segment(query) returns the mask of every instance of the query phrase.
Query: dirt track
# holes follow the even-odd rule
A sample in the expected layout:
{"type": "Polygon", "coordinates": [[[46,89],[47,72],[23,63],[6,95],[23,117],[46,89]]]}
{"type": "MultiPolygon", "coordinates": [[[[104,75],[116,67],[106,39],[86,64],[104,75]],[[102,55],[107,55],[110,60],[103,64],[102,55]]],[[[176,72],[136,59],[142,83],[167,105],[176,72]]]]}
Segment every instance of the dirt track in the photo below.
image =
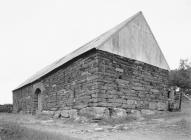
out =
{"type": "Polygon", "coordinates": [[[75,140],[79,139],[98,140],[159,140],[191,140],[191,102],[187,102],[182,105],[184,109],[180,112],[163,113],[156,116],[146,118],[142,121],[138,121],[124,122],[120,124],[108,124],[86,123],[84,124],[74,123],[64,120],[52,120],[45,118],[40,118],[28,115],[10,114],[0,114],[0,136],[2,140],[63,140],[75,140]]]}

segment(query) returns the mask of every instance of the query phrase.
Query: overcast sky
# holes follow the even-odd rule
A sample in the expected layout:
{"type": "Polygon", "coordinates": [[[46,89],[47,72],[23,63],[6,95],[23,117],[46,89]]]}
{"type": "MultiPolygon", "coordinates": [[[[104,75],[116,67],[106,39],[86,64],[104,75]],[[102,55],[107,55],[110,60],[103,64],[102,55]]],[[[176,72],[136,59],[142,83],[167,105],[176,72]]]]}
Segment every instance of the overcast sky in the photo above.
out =
{"type": "Polygon", "coordinates": [[[88,42],[99,35],[133,15],[139,11],[142,11],[153,32],[156,39],[171,69],[177,68],[179,63],[179,59],[191,58],[191,0],[111,0],[0,0],[0,80],[0,104],[8,103],[12,103],[12,90],[15,88],[27,78],[45,66],[62,57],[88,42]]]}

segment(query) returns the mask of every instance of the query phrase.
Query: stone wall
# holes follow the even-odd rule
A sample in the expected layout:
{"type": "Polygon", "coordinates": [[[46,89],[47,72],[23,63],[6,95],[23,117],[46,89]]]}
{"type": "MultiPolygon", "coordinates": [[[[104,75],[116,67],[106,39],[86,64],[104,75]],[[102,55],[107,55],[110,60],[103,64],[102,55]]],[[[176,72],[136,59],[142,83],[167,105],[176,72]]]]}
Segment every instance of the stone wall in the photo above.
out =
{"type": "Polygon", "coordinates": [[[94,49],[81,55],[58,68],[31,84],[17,90],[13,91],[13,108],[14,112],[36,113],[37,109],[37,96],[35,92],[40,90],[42,106],[42,111],[48,111],[55,112],[61,110],[68,110],[75,109],[79,110],[88,107],[104,107],[113,108],[136,109],[142,109],[165,110],[167,109],[168,71],[154,66],[130,59],[102,51],[94,49]]]}
{"type": "Polygon", "coordinates": [[[11,104],[3,104],[5,105],[0,105],[0,112],[4,112],[11,113],[13,109],[13,105],[11,104]]]}
{"type": "Polygon", "coordinates": [[[31,85],[29,85],[27,86],[15,91],[13,91],[13,112],[15,113],[22,112],[20,111],[27,113],[32,113],[33,107],[33,96],[34,98],[33,91],[33,86],[31,85]]]}
{"type": "Polygon", "coordinates": [[[76,108],[78,109],[93,105],[95,98],[96,100],[97,88],[97,78],[96,74],[97,68],[97,55],[93,49],[93,51],[86,53],[86,54],[79,57],[74,61],[66,66],[62,68],[53,74],[50,75],[42,80],[45,89],[44,94],[44,101],[43,105],[44,110],[53,110],[51,111],[76,108]]]}
{"type": "Polygon", "coordinates": [[[134,60],[123,57],[113,54],[102,51],[98,51],[97,56],[98,54],[98,87],[99,91],[98,92],[97,106],[113,108],[115,107],[127,109],[140,109],[163,110],[167,110],[168,106],[168,94],[167,96],[169,86],[168,81],[168,71],[157,67],[134,60]]]}
{"type": "Polygon", "coordinates": [[[96,50],[91,50],[67,63],[35,82],[20,89],[13,91],[13,98],[14,112],[20,112],[20,111],[28,113],[35,113],[36,109],[36,103],[37,97],[35,97],[35,91],[40,88],[42,96],[41,102],[42,100],[42,110],[54,111],[66,109],[76,108],[78,109],[89,106],[94,106],[94,102],[96,101],[97,89],[97,78],[98,78],[96,74],[97,70],[97,57],[96,50]]]}

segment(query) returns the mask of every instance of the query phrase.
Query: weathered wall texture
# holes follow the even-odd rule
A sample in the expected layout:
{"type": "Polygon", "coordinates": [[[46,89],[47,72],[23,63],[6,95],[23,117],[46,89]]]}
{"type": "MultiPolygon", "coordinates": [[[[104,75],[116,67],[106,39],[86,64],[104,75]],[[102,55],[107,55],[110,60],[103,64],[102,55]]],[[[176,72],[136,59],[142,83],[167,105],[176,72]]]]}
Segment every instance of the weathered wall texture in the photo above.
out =
{"type": "Polygon", "coordinates": [[[35,91],[40,88],[41,92],[42,110],[56,111],[57,110],[76,108],[82,108],[88,106],[93,106],[93,102],[96,101],[97,89],[96,91],[97,85],[97,78],[96,74],[97,68],[97,55],[94,50],[93,50],[86,53],[67,63],[51,73],[32,84],[17,90],[13,92],[13,96],[14,112],[22,111],[28,113],[34,113],[37,109],[37,97],[35,97],[35,91]]]}
{"type": "Polygon", "coordinates": [[[98,106],[116,107],[128,109],[140,109],[167,110],[168,104],[167,100],[168,98],[168,71],[159,68],[142,62],[130,59],[106,52],[98,51],[98,87],[99,91],[98,98],[98,106]]]}
{"type": "Polygon", "coordinates": [[[11,104],[3,104],[5,105],[0,105],[0,112],[6,112],[11,113],[13,110],[13,105],[11,104]]]}
{"type": "Polygon", "coordinates": [[[130,59],[106,52],[94,49],[74,59],[35,82],[13,92],[13,96],[14,112],[22,111],[28,113],[35,113],[38,108],[36,91],[40,89],[42,110],[51,111],[74,109],[80,109],[86,107],[98,106],[115,108],[116,107],[128,109],[140,109],[145,108],[163,110],[167,109],[168,71],[156,67],[148,64],[130,59]]]}
{"type": "Polygon", "coordinates": [[[29,86],[22,88],[13,92],[13,112],[18,112],[22,111],[28,113],[32,113],[33,105],[33,100],[34,96],[32,92],[32,87],[30,84],[29,86]]]}

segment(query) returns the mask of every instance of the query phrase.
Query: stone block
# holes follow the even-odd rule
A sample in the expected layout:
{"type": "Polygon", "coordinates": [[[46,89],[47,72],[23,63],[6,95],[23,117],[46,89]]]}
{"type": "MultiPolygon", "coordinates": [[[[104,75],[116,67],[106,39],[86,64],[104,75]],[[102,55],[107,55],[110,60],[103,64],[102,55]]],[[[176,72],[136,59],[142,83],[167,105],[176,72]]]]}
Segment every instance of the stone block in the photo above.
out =
{"type": "Polygon", "coordinates": [[[155,114],[155,111],[146,109],[142,109],[141,112],[143,115],[151,115],[155,114]]]}
{"type": "Polygon", "coordinates": [[[159,90],[155,89],[151,89],[150,91],[154,93],[159,93],[159,90]]]}
{"type": "Polygon", "coordinates": [[[121,108],[113,108],[112,110],[111,117],[115,119],[120,119],[128,117],[127,116],[126,110],[121,108]]]}
{"type": "Polygon", "coordinates": [[[159,102],[157,104],[157,110],[162,111],[166,111],[168,108],[168,104],[167,103],[159,102]]]}
{"type": "Polygon", "coordinates": [[[138,120],[143,120],[144,118],[142,116],[140,111],[138,110],[131,110],[131,113],[127,116],[130,117],[134,118],[138,120]]]}
{"type": "Polygon", "coordinates": [[[61,113],[61,117],[65,118],[69,118],[69,110],[62,110],[61,113]]]}
{"type": "Polygon", "coordinates": [[[69,116],[70,118],[74,118],[74,119],[78,117],[78,111],[76,109],[72,109],[68,111],[69,116]]]}
{"type": "Polygon", "coordinates": [[[129,81],[121,79],[117,79],[116,82],[119,82],[117,83],[124,86],[128,86],[129,85],[129,81]]]}
{"type": "Polygon", "coordinates": [[[127,108],[135,109],[134,108],[136,107],[137,103],[137,101],[135,100],[127,100],[126,104],[127,108]]]}
{"type": "Polygon", "coordinates": [[[134,87],[131,88],[138,91],[144,91],[145,90],[144,87],[138,86],[134,87]]]}
{"type": "Polygon", "coordinates": [[[79,111],[79,115],[85,116],[89,117],[93,119],[105,119],[109,118],[109,110],[105,107],[87,107],[85,108],[84,108],[79,111]]]}
{"type": "Polygon", "coordinates": [[[54,111],[48,111],[44,110],[40,113],[43,115],[47,115],[50,116],[54,115],[54,111]]]}
{"type": "Polygon", "coordinates": [[[123,73],[124,71],[124,70],[120,68],[119,68],[114,69],[118,72],[119,72],[123,73]]]}
{"type": "Polygon", "coordinates": [[[126,104],[127,103],[129,105],[133,105],[137,102],[134,100],[127,100],[126,104]]]}
{"type": "Polygon", "coordinates": [[[78,109],[82,109],[87,107],[89,105],[87,104],[77,104],[72,108],[78,109]]]}
{"type": "Polygon", "coordinates": [[[56,111],[54,114],[53,118],[57,119],[61,117],[61,111],[56,111]]]}
{"type": "Polygon", "coordinates": [[[111,103],[112,107],[121,107],[122,105],[122,103],[118,103],[114,102],[116,103],[111,103]]]}
{"type": "Polygon", "coordinates": [[[149,109],[154,110],[158,109],[157,108],[157,103],[155,102],[150,102],[149,105],[149,109]]]}

